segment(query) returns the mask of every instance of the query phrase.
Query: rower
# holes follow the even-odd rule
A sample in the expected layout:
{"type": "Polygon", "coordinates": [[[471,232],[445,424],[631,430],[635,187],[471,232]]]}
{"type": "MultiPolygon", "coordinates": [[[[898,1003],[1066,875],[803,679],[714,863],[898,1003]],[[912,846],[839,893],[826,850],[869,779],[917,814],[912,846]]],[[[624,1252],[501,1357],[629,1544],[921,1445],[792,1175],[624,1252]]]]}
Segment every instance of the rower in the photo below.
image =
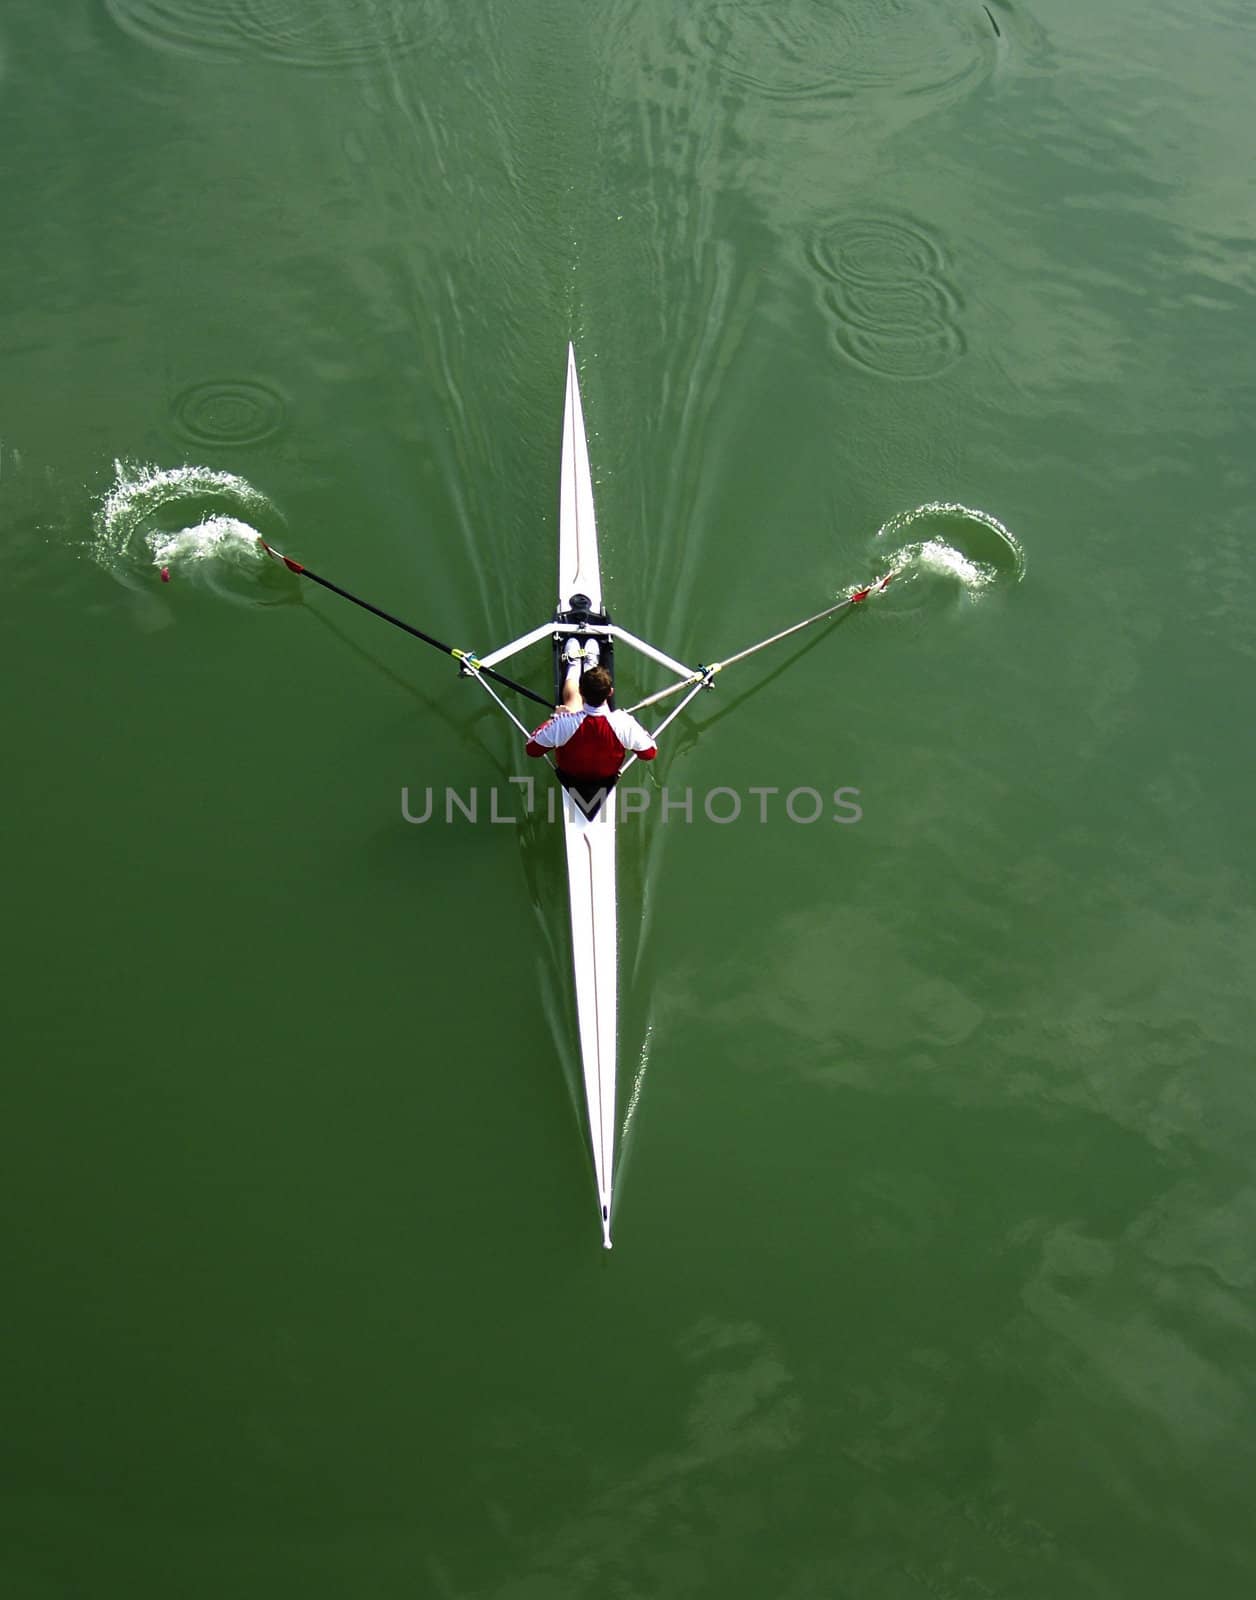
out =
{"type": "Polygon", "coordinates": [[[597,640],[589,640],[582,649],[576,638],[568,639],[564,652],[567,668],[562,690],[562,703],[545,723],[534,731],[526,744],[526,754],[538,758],[551,750],[557,752],[557,774],[561,782],[610,785],[617,778],[627,753],[632,751],[640,761],[654,760],[658,749],[650,733],[627,711],[611,709],[608,704],[614,687],[609,671],[600,666],[597,640]]]}

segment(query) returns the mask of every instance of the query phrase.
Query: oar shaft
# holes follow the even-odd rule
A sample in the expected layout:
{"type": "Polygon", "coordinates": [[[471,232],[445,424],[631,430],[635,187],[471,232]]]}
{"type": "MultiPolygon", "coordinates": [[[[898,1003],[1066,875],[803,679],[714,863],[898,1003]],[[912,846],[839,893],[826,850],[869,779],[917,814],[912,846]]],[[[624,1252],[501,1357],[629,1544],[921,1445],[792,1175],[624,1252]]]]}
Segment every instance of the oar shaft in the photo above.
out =
{"type": "Polygon", "coordinates": [[[704,676],[701,680],[694,684],[683,700],[659,723],[652,736],[656,743],[658,738],[663,732],[684,710],[695,697],[705,688],[710,687],[710,679],[704,676]]]}
{"type": "Polygon", "coordinates": [[[820,612],[806,618],[716,664],[712,670],[719,671],[745,659],[761,650],[841,611],[867,597],[871,590],[872,586],[845,598],[820,612]]]}
{"type": "MultiPolygon", "coordinates": [[[[704,686],[714,674],[803,629],[866,599],[870,594],[887,586],[893,576],[891,573],[818,613],[808,617],[773,635],[750,646],[722,661],[700,670],[667,686],[632,706],[629,711],[634,714],[687,689],[704,686]]],[[[672,721],[675,711],[666,721],[672,721]]],[[[687,704],[691,694],[683,704],[687,704]]]]}
{"type": "Polygon", "coordinates": [[[696,674],[688,678],[680,679],[638,702],[628,708],[630,714],[635,715],[639,712],[691,687],[700,680],[702,674],[696,674]]]}
{"type": "MultiPolygon", "coordinates": [[[[455,659],[474,661],[470,653],[453,647],[366,600],[350,592],[298,562],[282,554],[261,539],[264,550],[291,571],[306,578],[455,659]]],[[[550,702],[540,694],[491,668],[475,663],[475,670],[483,676],[549,709],[550,702]]]]}
{"type": "MultiPolygon", "coordinates": [[[[650,736],[655,743],[664,731],[685,709],[689,704],[703,689],[711,686],[710,674],[705,671],[689,681],[690,690],[683,700],[667,715],[650,736]]],[[[617,776],[621,777],[637,759],[636,753],[630,753],[623,763],[617,776]]]]}
{"type": "Polygon", "coordinates": [[[308,568],[285,558],[285,565],[324,588],[345,598],[354,604],[447,654],[455,655],[453,648],[423,631],[368,601],[351,593],[340,586],[308,568]]]}

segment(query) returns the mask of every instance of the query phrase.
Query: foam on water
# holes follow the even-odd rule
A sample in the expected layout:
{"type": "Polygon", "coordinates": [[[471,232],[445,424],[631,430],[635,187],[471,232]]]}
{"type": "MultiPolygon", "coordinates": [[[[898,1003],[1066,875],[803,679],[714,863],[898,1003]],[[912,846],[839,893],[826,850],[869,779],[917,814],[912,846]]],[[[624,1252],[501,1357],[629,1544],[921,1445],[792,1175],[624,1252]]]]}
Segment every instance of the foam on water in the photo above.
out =
{"type": "Polygon", "coordinates": [[[148,535],[154,565],[167,566],[174,564],[186,565],[207,560],[232,562],[237,565],[259,569],[266,559],[258,546],[258,531],[234,517],[213,513],[194,527],[184,528],[169,534],[153,532],[148,535]]]}
{"type": "Polygon", "coordinates": [[[895,552],[891,562],[891,569],[896,576],[912,569],[955,579],[968,593],[977,594],[997,579],[998,573],[992,566],[973,560],[940,539],[936,538],[902,546],[895,552]]]}
{"type": "Polygon", "coordinates": [[[885,594],[894,597],[895,609],[903,609],[907,585],[920,585],[914,601],[921,605],[938,590],[950,591],[951,597],[975,601],[1004,581],[1020,582],[1026,569],[1023,549],[1014,535],[992,514],[952,502],[932,502],[895,515],[879,529],[874,542],[874,560],[879,571],[892,573],[895,581],[885,594]],[[925,536],[907,540],[885,553],[886,545],[910,532],[925,536]]]}
{"type": "Polygon", "coordinates": [[[170,468],[120,461],[115,463],[115,480],[95,516],[91,555],[122,584],[130,589],[150,592],[163,571],[174,585],[190,581],[224,599],[248,606],[282,604],[296,597],[296,586],[290,575],[270,561],[258,545],[259,534],[277,537],[284,523],[265,495],[234,473],[192,465],[170,468]]]}

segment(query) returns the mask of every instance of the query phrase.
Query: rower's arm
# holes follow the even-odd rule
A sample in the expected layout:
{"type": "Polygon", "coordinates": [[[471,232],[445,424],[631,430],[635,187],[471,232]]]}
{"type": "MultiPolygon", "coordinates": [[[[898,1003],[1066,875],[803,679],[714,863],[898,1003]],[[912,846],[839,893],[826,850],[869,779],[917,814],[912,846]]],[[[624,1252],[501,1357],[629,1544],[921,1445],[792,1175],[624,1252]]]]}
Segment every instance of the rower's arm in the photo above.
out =
{"type": "Polygon", "coordinates": [[[563,707],[556,707],[555,712],[549,719],[533,731],[525,746],[525,753],[531,757],[539,757],[564,745],[574,732],[579,720],[563,707]]]}
{"type": "Polygon", "coordinates": [[[657,746],[653,737],[635,718],[627,717],[625,732],[627,736],[623,741],[626,747],[641,761],[649,761],[655,759],[658,753],[657,746]]]}

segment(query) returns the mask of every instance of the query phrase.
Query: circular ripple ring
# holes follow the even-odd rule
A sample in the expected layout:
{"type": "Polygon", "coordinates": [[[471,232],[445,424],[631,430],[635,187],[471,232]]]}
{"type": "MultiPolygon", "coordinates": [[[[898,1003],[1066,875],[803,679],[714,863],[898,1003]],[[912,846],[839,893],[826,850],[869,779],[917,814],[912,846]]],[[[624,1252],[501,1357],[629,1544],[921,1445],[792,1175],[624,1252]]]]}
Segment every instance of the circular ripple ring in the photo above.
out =
{"type": "Polygon", "coordinates": [[[846,322],[873,333],[895,329],[925,330],[953,324],[958,310],[958,298],[947,283],[933,278],[921,278],[916,281],[869,286],[861,282],[842,285],[831,293],[831,299],[846,322]]]}
{"type": "Polygon", "coordinates": [[[810,252],[813,263],[821,273],[836,280],[874,284],[909,281],[940,273],[944,266],[943,253],[938,243],[916,225],[895,218],[873,217],[839,222],[822,231],[814,241],[810,252]]]}
{"type": "Polygon", "coordinates": [[[839,327],[835,338],[839,349],[854,363],[880,376],[901,379],[923,379],[937,376],[950,366],[964,353],[965,343],[961,331],[953,326],[944,325],[902,336],[887,334],[873,334],[848,326],[839,327]]]}
{"type": "Polygon", "coordinates": [[[283,426],[287,406],[278,391],[256,380],[204,381],[186,389],[176,397],[172,408],[175,425],[185,437],[198,444],[236,447],[255,444],[271,437],[283,426]]]}
{"type": "Polygon", "coordinates": [[[875,217],[841,219],[818,232],[808,251],[809,262],[824,282],[821,301],[833,317],[835,343],[845,357],[871,372],[896,380],[936,377],[964,353],[965,343],[958,321],[963,303],[948,276],[945,253],[939,241],[920,225],[905,218],[875,217]]]}

